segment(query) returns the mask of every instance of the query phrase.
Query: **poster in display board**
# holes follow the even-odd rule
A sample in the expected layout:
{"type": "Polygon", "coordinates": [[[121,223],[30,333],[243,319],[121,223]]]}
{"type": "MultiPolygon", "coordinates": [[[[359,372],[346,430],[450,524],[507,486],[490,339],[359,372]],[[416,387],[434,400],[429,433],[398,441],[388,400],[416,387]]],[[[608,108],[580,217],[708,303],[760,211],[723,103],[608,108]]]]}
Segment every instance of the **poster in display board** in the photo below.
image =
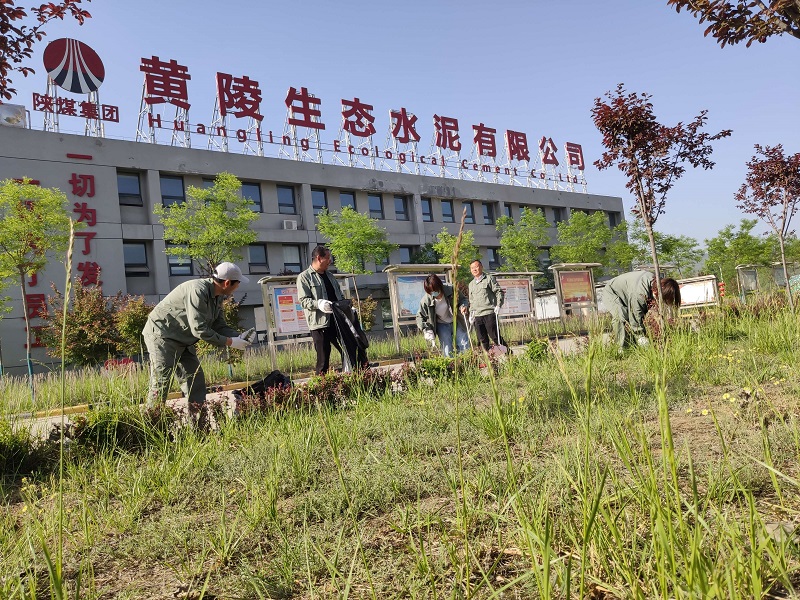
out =
{"type": "Polygon", "coordinates": [[[577,270],[573,271],[559,271],[558,274],[562,297],[562,302],[566,304],[592,302],[593,296],[591,272],[587,270],[577,270]]]}
{"type": "Polygon", "coordinates": [[[273,287],[272,294],[273,313],[275,322],[275,330],[278,335],[291,335],[296,334],[309,333],[308,325],[304,315],[302,307],[298,300],[298,292],[296,284],[287,286],[273,287]]]}
{"type": "Polygon", "coordinates": [[[500,311],[500,316],[506,316],[527,315],[532,313],[531,284],[530,278],[509,278],[497,277],[497,281],[504,293],[504,301],[500,311]]]}
{"type": "Polygon", "coordinates": [[[398,317],[401,319],[408,319],[415,318],[418,312],[421,301],[425,294],[424,285],[427,275],[397,275],[396,282],[397,297],[399,304],[398,317]]]}

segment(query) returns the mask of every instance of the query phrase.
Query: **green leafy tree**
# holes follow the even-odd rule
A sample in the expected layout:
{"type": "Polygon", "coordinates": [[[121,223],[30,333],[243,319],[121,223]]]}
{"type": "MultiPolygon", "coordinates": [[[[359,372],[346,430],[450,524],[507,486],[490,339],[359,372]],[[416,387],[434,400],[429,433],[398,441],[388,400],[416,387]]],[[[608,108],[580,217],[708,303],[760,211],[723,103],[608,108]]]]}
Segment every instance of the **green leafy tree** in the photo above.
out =
{"type": "MultiPolygon", "coordinates": [[[[704,252],[697,240],[688,236],[667,234],[654,230],[653,233],[659,264],[672,264],[679,277],[689,277],[703,258],[704,252]]],[[[629,230],[629,238],[634,251],[634,262],[638,264],[647,264],[651,262],[649,246],[649,238],[641,219],[635,219],[629,230]]]]}
{"type": "Polygon", "coordinates": [[[639,252],[637,247],[629,241],[629,230],[627,221],[623,221],[612,230],[612,237],[606,248],[605,256],[607,261],[607,265],[606,272],[610,275],[616,275],[630,271],[634,263],[639,262],[637,259],[639,252]]]}
{"type": "Polygon", "coordinates": [[[550,238],[550,225],[547,221],[541,209],[533,210],[523,207],[518,221],[514,221],[511,217],[505,216],[500,217],[497,221],[496,227],[500,235],[500,244],[499,253],[503,260],[503,269],[511,271],[533,271],[542,270],[540,258],[542,247],[546,245],[550,238]]]}
{"type": "Polygon", "coordinates": [[[186,201],[165,207],[160,205],[154,207],[154,214],[158,216],[165,229],[164,238],[173,245],[166,249],[166,254],[196,261],[204,275],[210,275],[217,264],[227,261],[235,262],[242,258],[237,250],[257,241],[257,235],[249,226],[260,217],[252,210],[253,202],[241,196],[241,182],[232,174],[224,172],[217,175],[212,187],[205,189],[192,186],[188,187],[186,201]]]}
{"type": "Polygon", "coordinates": [[[770,226],[779,243],[780,261],[783,267],[787,295],[790,307],[794,311],[794,300],[791,291],[785,249],[785,239],[792,233],[791,222],[800,204],[800,153],[785,155],[782,145],[772,147],[755,144],[756,154],[747,164],[748,170],[744,183],[735,195],[738,208],[756,216],[770,226]]]}
{"type": "Polygon", "coordinates": [[[32,384],[31,329],[28,313],[26,280],[48,264],[48,252],[64,252],[69,243],[70,219],[67,210],[67,197],[61,190],[45,188],[31,184],[28,178],[21,182],[7,180],[0,182],[0,274],[4,279],[15,277],[20,285],[26,329],[26,357],[29,376],[32,384]]]}
{"type": "Polygon", "coordinates": [[[29,9],[14,6],[14,0],[3,0],[0,4],[0,100],[11,100],[17,90],[11,87],[10,73],[19,72],[25,77],[35,72],[32,68],[20,65],[32,56],[34,43],[41,40],[45,35],[44,26],[54,19],[62,20],[67,16],[74,17],[81,26],[87,18],[91,18],[90,13],[78,6],[82,0],[63,0],[59,2],[42,3],[29,9]],[[33,25],[26,22],[29,17],[27,10],[31,12],[33,25]]]}
{"type": "Polygon", "coordinates": [[[732,45],[745,41],[748,48],[753,42],[764,43],[770,37],[785,34],[800,39],[800,3],[796,0],[751,0],[746,2],[742,0],[729,1],[721,0],[668,0],[667,4],[674,7],[678,13],[684,8],[701,22],[708,24],[703,35],[711,35],[723,47],[727,44],[732,45]]]}
{"type": "Polygon", "coordinates": [[[388,259],[392,251],[398,248],[398,245],[388,242],[386,230],[378,225],[378,221],[349,207],[344,207],[341,212],[330,213],[326,210],[319,212],[317,228],[321,235],[328,240],[327,245],[335,259],[337,269],[342,272],[367,274],[372,273],[363,266],[369,261],[380,262],[388,259]]]}
{"type": "Polygon", "coordinates": [[[411,263],[416,264],[440,264],[441,258],[436,251],[432,242],[428,242],[420,247],[411,257],[411,263]]]}
{"type": "MultiPolygon", "coordinates": [[[[466,283],[471,279],[471,274],[469,268],[470,263],[481,258],[479,248],[474,242],[474,232],[471,230],[465,230],[462,235],[459,248],[458,261],[458,265],[456,277],[458,281],[466,283]]],[[[447,229],[443,228],[437,235],[433,244],[434,249],[439,257],[439,261],[443,264],[451,264],[458,237],[449,233],[447,229]]]]}
{"type": "Polygon", "coordinates": [[[736,275],[735,267],[740,264],[769,265],[773,249],[773,243],[761,236],[753,235],[752,231],[757,224],[757,219],[742,219],[737,229],[732,223],[720,229],[715,237],[705,240],[707,255],[705,270],[718,276],[738,293],[738,279],[736,275]]]}
{"type": "Polygon", "coordinates": [[[608,262],[605,252],[605,249],[612,239],[612,232],[604,212],[598,211],[591,214],[587,214],[581,211],[574,210],[567,221],[563,221],[558,224],[558,243],[551,248],[551,256],[554,263],[600,263],[605,266],[608,262]]]}

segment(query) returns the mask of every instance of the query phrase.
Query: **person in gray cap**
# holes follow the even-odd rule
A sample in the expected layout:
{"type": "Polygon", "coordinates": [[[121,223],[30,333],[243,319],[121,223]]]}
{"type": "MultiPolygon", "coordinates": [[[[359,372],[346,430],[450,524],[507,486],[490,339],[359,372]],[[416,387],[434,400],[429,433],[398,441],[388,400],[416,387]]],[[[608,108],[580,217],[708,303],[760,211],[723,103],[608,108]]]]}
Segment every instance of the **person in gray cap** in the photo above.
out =
{"type": "Polygon", "coordinates": [[[239,267],[231,262],[223,262],[216,267],[211,277],[187,281],[179,285],[166,296],[150,313],[142,333],[149,354],[150,366],[150,380],[147,406],[152,407],[165,401],[172,375],[176,376],[189,404],[189,413],[194,421],[202,411],[206,396],[205,378],[194,347],[197,342],[202,340],[216,346],[243,350],[251,343],[226,323],[223,312],[223,301],[237,289],[241,283],[248,283],[249,279],[243,275],[239,267]]]}

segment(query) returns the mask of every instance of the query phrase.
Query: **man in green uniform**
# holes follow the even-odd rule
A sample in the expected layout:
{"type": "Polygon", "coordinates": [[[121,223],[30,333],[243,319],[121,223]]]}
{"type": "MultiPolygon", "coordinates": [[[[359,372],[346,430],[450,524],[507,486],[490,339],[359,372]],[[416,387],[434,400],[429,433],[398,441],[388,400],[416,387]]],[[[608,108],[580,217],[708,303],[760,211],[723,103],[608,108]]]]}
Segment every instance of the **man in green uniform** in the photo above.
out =
{"type": "MultiPolygon", "coordinates": [[[[469,266],[474,279],[469,284],[469,309],[474,316],[474,325],[478,339],[483,348],[488,351],[490,347],[490,337],[493,344],[506,345],[505,341],[501,339],[498,328],[498,315],[504,300],[504,292],[493,275],[485,273],[480,260],[475,260],[469,266]]],[[[461,312],[465,312],[463,306],[461,312]]]]}
{"type": "MultiPolygon", "coordinates": [[[[647,345],[647,339],[643,322],[651,303],[657,300],[657,287],[654,273],[647,271],[635,271],[620,275],[608,281],[602,292],[603,307],[611,314],[614,340],[620,351],[624,348],[626,341],[626,324],[638,345],[647,345]]],[[[679,284],[673,278],[666,278],[661,280],[664,304],[679,307],[681,302],[679,284]]]]}
{"type": "Polygon", "coordinates": [[[206,388],[204,375],[194,347],[197,342],[202,340],[219,347],[229,347],[242,350],[251,343],[226,324],[223,312],[223,301],[237,289],[240,283],[248,283],[249,279],[244,276],[238,266],[230,262],[224,262],[216,267],[212,277],[187,281],[177,286],[150,312],[143,333],[150,360],[150,382],[148,398],[149,407],[165,401],[168,392],[170,380],[174,372],[189,403],[190,415],[194,418],[200,413],[206,398],[206,388]]]}

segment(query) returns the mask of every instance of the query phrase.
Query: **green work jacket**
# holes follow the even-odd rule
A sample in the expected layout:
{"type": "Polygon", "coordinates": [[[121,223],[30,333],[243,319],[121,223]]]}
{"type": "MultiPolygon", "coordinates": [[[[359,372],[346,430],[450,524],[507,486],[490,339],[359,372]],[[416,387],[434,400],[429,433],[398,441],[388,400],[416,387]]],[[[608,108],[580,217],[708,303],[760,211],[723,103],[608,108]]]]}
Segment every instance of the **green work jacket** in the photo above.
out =
{"type": "Polygon", "coordinates": [[[604,294],[611,294],[619,300],[624,310],[623,319],[629,323],[635,332],[643,329],[643,321],[648,309],[648,301],[653,299],[652,286],[655,276],[651,271],[634,271],[617,276],[607,282],[604,294]]]}
{"type": "Polygon", "coordinates": [[[187,281],[179,285],[168,294],[150,313],[143,334],[148,335],[155,335],[189,347],[201,340],[216,346],[226,346],[228,337],[235,337],[240,334],[226,324],[223,311],[224,295],[214,296],[214,279],[208,278],[187,281]]]}
{"type": "Polygon", "coordinates": [[[504,299],[504,292],[493,275],[484,272],[479,279],[473,278],[468,287],[469,291],[469,302],[470,310],[477,316],[482,316],[490,314],[494,311],[495,306],[502,306],[504,299]]]}
{"type": "MultiPolygon", "coordinates": [[[[420,305],[416,318],[416,322],[419,329],[423,331],[430,330],[436,333],[437,322],[437,318],[435,306],[435,300],[432,295],[426,293],[422,299],[420,305]]],[[[448,306],[452,308],[454,291],[452,285],[443,284],[444,296],[448,306]]],[[[459,294],[458,307],[465,306],[469,306],[468,300],[463,294],[459,294]]],[[[457,315],[454,315],[454,321],[457,321],[457,315]]]]}
{"type": "Polygon", "coordinates": [[[330,322],[330,315],[319,310],[317,304],[317,300],[326,299],[333,301],[341,300],[342,296],[339,286],[332,274],[328,271],[322,274],[318,273],[313,267],[310,267],[297,276],[298,300],[302,307],[310,330],[322,329],[328,326],[330,322]],[[327,277],[332,284],[337,296],[336,298],[327,298],[325,287],[322,277],[327,277]]]}

